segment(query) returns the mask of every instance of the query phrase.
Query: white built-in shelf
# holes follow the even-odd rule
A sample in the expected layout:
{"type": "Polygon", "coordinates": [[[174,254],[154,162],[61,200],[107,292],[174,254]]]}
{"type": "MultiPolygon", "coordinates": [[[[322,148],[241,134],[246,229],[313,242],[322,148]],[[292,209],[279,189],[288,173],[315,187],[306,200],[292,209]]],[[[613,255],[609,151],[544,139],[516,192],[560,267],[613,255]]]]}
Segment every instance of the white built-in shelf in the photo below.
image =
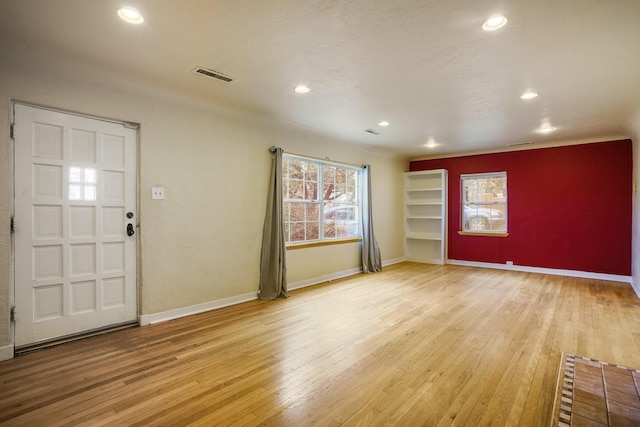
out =
{"type": "Polygon", "coordinates": [[[406,236],[407,239],[428,240],[442,240],[442,236],[438,234],[434,233],[407,233],[406,236]]]}
{"type": "Polygon", "coordinates": [[[404,209],[405,225],[404,229],[405,245],[405,258],[409,261],[444,264],[446,257],[446,206],[447,170],[433,170],[429,171],[409,172],[404,175],[404,209]]]}

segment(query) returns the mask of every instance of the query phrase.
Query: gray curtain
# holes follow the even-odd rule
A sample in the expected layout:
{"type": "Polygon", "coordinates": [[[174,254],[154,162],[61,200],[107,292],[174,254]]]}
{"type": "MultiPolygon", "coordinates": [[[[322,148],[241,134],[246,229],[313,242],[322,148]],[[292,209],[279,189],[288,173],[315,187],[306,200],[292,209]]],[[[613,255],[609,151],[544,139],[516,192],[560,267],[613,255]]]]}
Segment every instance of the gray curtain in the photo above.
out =
{"type": "Polygon", "coordinates": [[[259,289],[258,298],[262,300],[270,300],[282,298],[287,298],[286,263],[286,254],[284,230],[282,187],[282,159],[283,149],[274,147],[271,149],[272,155],[272,166],[268,199],[263,232],[259,289]]]}
{"type": "Polygon", "coordinates": [[[363,167],[363,200],[362,204],[363,216],[362,253],[362,264],[363,272],[368,273],[381,271],[382,269],[380,250],[374,235],[372,216],[371,189],[371,168],[368,164],[363,167]]]}

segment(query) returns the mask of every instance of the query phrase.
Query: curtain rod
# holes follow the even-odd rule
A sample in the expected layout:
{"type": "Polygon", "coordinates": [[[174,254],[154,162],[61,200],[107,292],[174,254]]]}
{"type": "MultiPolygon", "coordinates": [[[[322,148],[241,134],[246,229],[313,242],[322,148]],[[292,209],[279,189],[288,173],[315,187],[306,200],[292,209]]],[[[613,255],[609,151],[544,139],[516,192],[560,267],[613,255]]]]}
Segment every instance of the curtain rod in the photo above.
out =
{"type": "MultiPolygon", "coordinates": [[[[344,162],[340,162],[332,160],[331,161],[329,157],[323,158],[316,157],[287,152],[286,153],[283,149],[283,153],[300,158],[308,160],[327,162],[338,165],[345,166],[353,168],[363,168],[368,165],[360,165],[352,164],[344,162]]],[[[275,153],[277,147],[273,146],[268,150],[272,153],[275,153]]]]}

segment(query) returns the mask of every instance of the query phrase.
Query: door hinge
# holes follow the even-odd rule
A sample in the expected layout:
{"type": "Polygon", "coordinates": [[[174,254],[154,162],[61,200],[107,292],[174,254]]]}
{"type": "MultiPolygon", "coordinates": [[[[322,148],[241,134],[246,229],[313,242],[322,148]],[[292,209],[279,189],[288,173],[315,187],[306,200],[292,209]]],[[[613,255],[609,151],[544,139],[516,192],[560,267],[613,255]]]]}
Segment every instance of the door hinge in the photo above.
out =
{"type": "Polygon", "coordinates": [[[15,306],[12,306],[10,310],[10,322],[13,323],[16,321],[15,308],[15,306]]]}
{"type": "Polygon", "coordinates": [[[11,233],[15,233],[15,221],[14,217],[11,217],[10,224],[10,229],[11,233]]]}
{"type": "Polygon", "coordinates": [[[10,126],[10,139],[14,140],[14,126],[16,125],[12,124],[10,126]]]}

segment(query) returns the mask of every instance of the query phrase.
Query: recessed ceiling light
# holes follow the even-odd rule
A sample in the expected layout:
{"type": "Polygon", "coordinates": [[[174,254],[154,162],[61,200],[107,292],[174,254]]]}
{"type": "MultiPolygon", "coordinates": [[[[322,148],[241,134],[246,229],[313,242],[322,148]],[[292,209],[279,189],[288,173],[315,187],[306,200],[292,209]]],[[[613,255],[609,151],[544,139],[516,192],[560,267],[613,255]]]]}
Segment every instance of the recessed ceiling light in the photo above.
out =
{"type": "Polygon", "coordinates": [[[539,94],[535,92],[529,91],[521,95],[520,98],[524,100],[530,100],[535,98],[538,97],[539,94]]]}
{"type": "Polygon", "coordinates": [[[430,138],[427,143],[423,144],[425,145],[423,146],[431,149],[436,147],[437,145],[433,138],[430,138]]]}
{"type": "Polygon", "coordinates": [[[295,92],[302,94],[307,93],[310,91],[310,90],[311,89],[304,85],[299,85],[294,88],[295,92]]]}
{"type": "Polygon", "coordinates": [[[494,31],[499,29],[503,27],[507,24],[507,18],[502,15],[493,15],[483,22],[482,29],[486,31],[494,31]]]}
{"type": "Polygon", "coordinates": [[[140,24],[144,22],[144,17],[140,13],[140,12],[135,9],[131,7],[123,7],[117,11],[118,16],[126,22],[133,24],[140,24]]]}
{"type": "Polygon", "coordinates": [[[390,125],[391,124],[387,121],[382,121],[377,124],[380,126],[385,127],[390,125]]]}
{"type": "Polygon", "coordinates": [[[552,132],[557,129],[549,124],[551,123],[545,122],[535,131],[542,134],[547,134],[552,132]]]}

